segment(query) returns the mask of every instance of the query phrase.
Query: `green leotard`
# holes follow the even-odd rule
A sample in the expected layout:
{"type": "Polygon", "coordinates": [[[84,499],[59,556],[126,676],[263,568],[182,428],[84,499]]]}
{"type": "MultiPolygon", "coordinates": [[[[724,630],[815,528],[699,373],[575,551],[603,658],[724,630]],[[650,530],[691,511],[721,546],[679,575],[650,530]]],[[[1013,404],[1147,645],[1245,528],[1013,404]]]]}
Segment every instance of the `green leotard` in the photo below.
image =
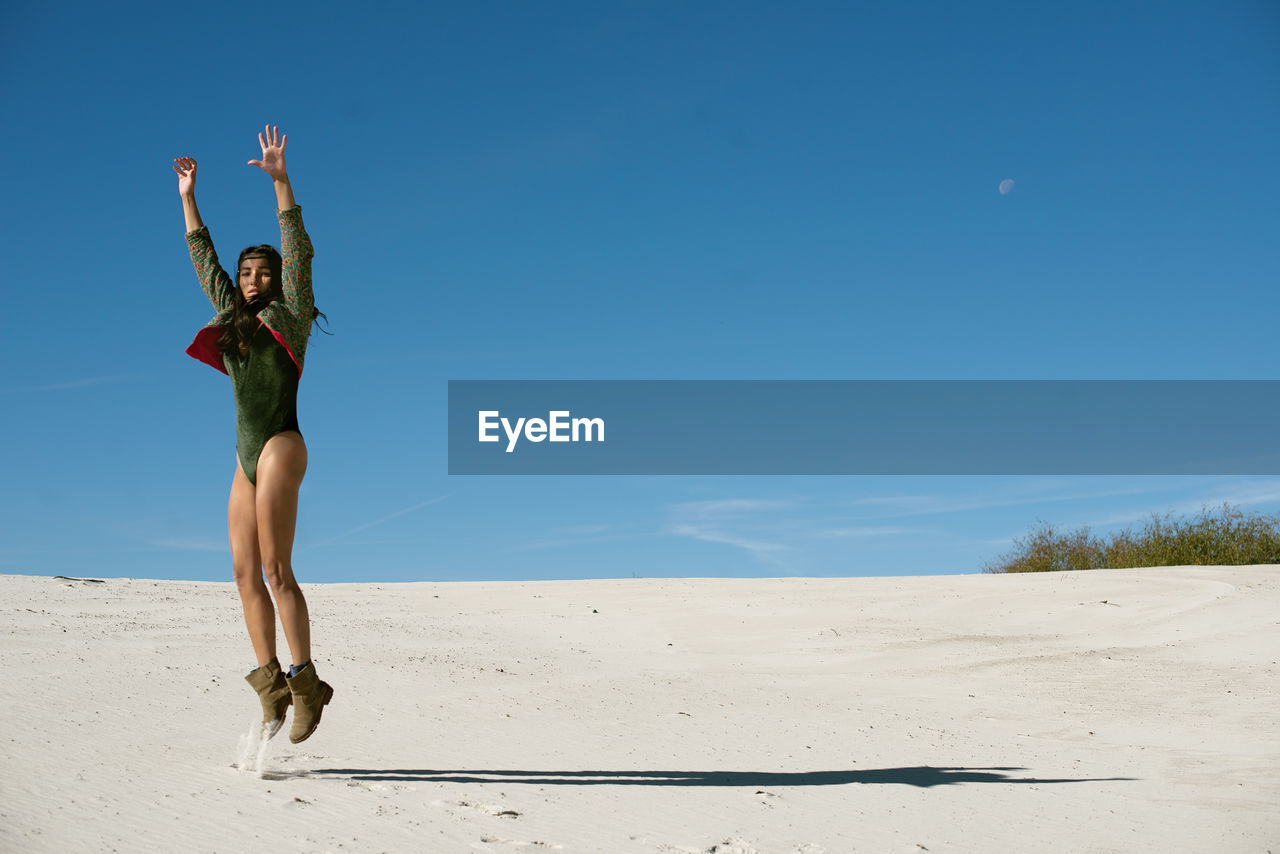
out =
{"type": "Polygon", "coordinates": [[[297,417],[297,393],[299,377],[295,366],[286,349],[278,343],[265,326],[260,326],[247,353],[237,357],[227,354],[222,355],[224,366],[231,379],[236,408],[237,434],[237,453],[241,467],[250,482],[256,486],[256,472],[258,459],[267,441],[280,432],[290,430],[300,432],[297,417]]]}

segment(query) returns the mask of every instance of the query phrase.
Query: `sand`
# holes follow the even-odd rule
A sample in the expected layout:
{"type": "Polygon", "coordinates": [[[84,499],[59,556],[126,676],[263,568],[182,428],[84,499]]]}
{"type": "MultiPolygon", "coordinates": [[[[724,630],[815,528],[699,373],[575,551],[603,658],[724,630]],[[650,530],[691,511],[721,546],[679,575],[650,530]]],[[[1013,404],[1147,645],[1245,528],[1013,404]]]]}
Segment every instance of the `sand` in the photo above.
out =
{"type": "Polygon", "coordinates": [[[96,582],[0,575],[0,851],[689,852],[1280,852],[1280,566],[1163,568],[1010,576],[307,585],[318,671],[337,692],[315,736],[296,747],[281,733],[261,755],[245,741],[261,712],[242,675],[254,664],[232,584],[113,579],[96,582]]]}

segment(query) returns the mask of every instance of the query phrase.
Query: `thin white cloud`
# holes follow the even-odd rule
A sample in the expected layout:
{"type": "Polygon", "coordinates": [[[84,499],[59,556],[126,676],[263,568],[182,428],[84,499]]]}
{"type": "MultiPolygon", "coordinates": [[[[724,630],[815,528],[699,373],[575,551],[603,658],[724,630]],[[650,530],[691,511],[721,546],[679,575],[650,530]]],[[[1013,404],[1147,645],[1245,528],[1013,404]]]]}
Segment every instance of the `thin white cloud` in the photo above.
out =
{"type": "Polygon", "coordinates": [[[1204,503],[1214,506],[1224,503],[1243,506],[1280,502],[1280,481],[1263,481],[1231,484],[1226,488],[1221,490],[1211,498],[1205,499],[1204,503]]]}
{"type": "Polygon", "coordinates": [[[776,528],[780,511],[787,511],[797,506],[797,502],[792,500],[738,498],[676,503],[667,507],[671,520],[662,533],[743,549],[757,559],[769,563],[777,563],[777,555],[790,549],[789,545],[759,539],[753,536],[736,533],[730,528],[749,526],[753,532],[766,528],[776,528]],[[760,517],[766,514],[770,517],[762,521],[760,517]]]}
{"type": "Polygon", "coordinates": [[[354,534],[433,504],[439,503],[451,496],[447,494],[402,509],[369,522],[362,524],[324,540],[309,544],[302,549],[303,550],[329,545],[354,534]]]}
{"type": "Polygon", "coordinates": [[[786,500],[762,499],[722,499],[679,503],[670,506],[671,512],[705,516],[714,516],[735,515],[760,511],[784,509],[794,506],[795,502],[786,500]]]}
{"type": "Polygon", "coordinates": [[[1169,491],[1169,484],[1148,485],[1086,490],[1074,489],[1054,494],[1050,489],[1063,483],[1059,481],[1038,482],[1029,487],[1020,486],[991,493],[954,496],[914,495],[878,496],[851,500],[848,504],[857,506],[884,507],[883,511],[874,514],[876,518],[888,518],[955,513],[999,507],[1080,500],[1086,500],[1169,491]]]}
{"type": "Polygon", "coordinates": [[[633,531],[628,532],[617,526],[608,524],[582,524],[551,529],[549,537],[514,546],[508,551],[527,551],[614,541],[636,537],[645,535],[633,531]]]}
{"type": "Polygon", "coordinates": [[[695,525],[682,524],[670,526],[667,530],[668,533],[713,543],[725,544],[744,549],[754,554],[787,550],[788,546],[781,544],[748,539],[719,531],[695,525]]]}
{"type": "Polygon", "coordinates": [[[1092,520],[1087,523],[1090,527],[1108,527],[1125,524],[1146,523],[1154,513],[1161,516],[1167,513],[1175,517],[1198,516],[1203,510],[1213,514],[1226,504],[1242,508],[1280,502],[1280,483],[1268,482],[1260,484],[1237,484],[1210,496],[1183,500],[1167,506],[1161,510],[1154,510],[1150,508],[1121,510],[1092,520]]]}
{"type": "Polygon", "coordinates": [[[1153,515],[1162,517],[1168,514],[1176,519],[1198,516],[1203,510],[1213,515],[1225,504],[1242,508],[1280,502],[1280,481],[1232,483],[1221,485],[1205,496],[1177,501],[1157,509],[1149,506],[1140,508],[1125,508],[1073,522],[1051,523],[1041,521],[1034,526],[1005,538],[984,541],[993,545],[1010,546],[1015,539],[1025,537],[1044,524],[1049,524],[1058,532],[1068,532],[1087,527],[1092,531],[1123,526],[1141,526],[1150,521],[1153,515]]]}

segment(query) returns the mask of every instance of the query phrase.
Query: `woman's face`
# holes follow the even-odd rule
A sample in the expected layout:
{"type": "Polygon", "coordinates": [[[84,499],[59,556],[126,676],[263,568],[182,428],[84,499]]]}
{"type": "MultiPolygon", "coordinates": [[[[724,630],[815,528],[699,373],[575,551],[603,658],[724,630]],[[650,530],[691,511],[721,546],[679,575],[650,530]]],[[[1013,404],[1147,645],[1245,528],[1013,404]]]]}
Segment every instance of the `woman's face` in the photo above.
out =
{"type": "Polygon", "coordinates": [[[263,258],[247,258],[242,261],[239,271],[239,280],[238,285],[247,301],[251,301],[259,295],[269,293],[273,285],[269,259],[263,258]]]}

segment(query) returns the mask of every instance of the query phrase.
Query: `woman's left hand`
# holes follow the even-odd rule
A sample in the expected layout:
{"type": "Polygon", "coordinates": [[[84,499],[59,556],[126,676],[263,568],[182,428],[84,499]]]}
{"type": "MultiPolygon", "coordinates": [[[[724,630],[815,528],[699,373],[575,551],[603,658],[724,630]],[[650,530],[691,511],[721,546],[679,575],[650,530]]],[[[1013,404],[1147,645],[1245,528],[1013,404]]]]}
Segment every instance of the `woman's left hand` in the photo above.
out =
{"type": "Polygon", "coordinates": [[[268,173],[276,181],[288,181],[284,153],[287,142],[287,135],[280,135],[277,127],[268,126],[264,128],[267,136],[259,132],[258,137],[262,152],[262,160],[249,160],[247,165],[256,166],[268,173]]]}

